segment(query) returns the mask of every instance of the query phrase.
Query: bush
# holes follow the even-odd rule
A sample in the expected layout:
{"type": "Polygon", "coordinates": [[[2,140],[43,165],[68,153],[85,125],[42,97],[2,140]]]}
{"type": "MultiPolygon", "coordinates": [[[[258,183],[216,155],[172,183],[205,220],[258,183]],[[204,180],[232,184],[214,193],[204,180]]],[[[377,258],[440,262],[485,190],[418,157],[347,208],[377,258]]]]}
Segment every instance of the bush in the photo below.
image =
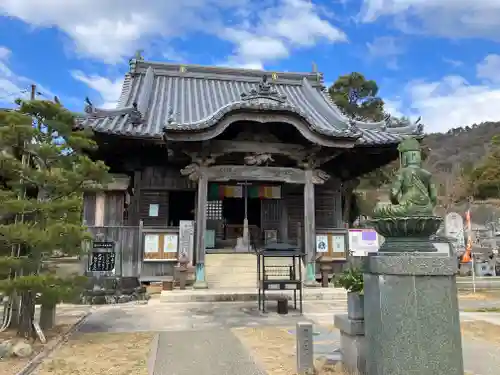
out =
{"type": "Polygon", "coordinates": [[[362,293],[364,288],[363,273],[360,268],[350,268],[343,271],[334,281],[334,285],[337,287],[342,287],[348,292],[358,293],[362,293]]]}

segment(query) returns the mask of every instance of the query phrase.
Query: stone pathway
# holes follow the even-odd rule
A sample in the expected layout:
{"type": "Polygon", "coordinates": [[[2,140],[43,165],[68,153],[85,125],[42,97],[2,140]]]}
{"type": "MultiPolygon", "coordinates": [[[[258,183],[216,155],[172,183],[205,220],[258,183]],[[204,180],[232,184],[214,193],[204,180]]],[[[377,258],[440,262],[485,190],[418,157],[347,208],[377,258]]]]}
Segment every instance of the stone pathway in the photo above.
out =
{"type": "Polygon", "coordinates": [[[274,312],[264,313],[259,312],[255,302],[236,302],[200,303],[196,302],[168,304],[162,303],[143,305],[134,305],[102,307],[96,309],[81,329],[84,332],[128,332],[149,331],[153,332],[170,331],[184,331],[229,328],[237,327],[274,326],[295,326],[297,321],[310,320],[322,325],[333,325],[333,314],[345,312],[345,306],[339,306],[334,303],[319,301],[304,303],[304,316],[291,312],[287,315],[279,315],[274,312]]]}
{"type": "Polygon", "coordinates": [[[159,335],[156,359],[152,375],[236,375],[266,375],[260,369],[240,342],[228,329],[213,329],[209,330],[178,332],[163,332],[159,335]]]}
{"type": "MultiPolygon", "coordinates": [[[[314,343],[316,355],[337,359],[338,355],[334,350],[339,347],[339,332],[332,329],[334,314],[345,313],[346,306],[337,302],[319,301],[309,301],[304,304],[304,317],[292,312],[282,317],[273,312],[263,314],[259,312],[255,302],[193,303],[180,303],[170,304],[151,301],[149,305],[139,305],[133,304],[93,307],[93,313],[80,329],[81,332],[135,332],[142,331],[159,332],[156,362],[154,368],[154,375],[190,375],[201,373],[205,375],[240,374],[264,374],[252,360],[246,350],[231,332],[232,327],[251,327],[266,326],[291,327],[292,331],[297,321],[309,320],[315,323],[314,343]]],[[[477,339],[466,338],[463,342],[464,362],[466,370],[476,375],[497,375],[500,367],[500,346],[477,339]]],[[[481,320],[500,325],[500,313],[483,313],[461,312],[461,320],[481,320]]],[[[80,314],[91,309],[84,306],[60,306],[57,310],[65,315],[80,314]]]]}

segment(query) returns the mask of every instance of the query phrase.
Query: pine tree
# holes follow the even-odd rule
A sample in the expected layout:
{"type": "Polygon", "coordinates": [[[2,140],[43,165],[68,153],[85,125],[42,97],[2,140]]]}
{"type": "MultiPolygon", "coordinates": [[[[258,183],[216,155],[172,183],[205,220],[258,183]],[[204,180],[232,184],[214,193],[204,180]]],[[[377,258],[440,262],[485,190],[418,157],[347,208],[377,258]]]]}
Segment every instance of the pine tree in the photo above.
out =
{"type": "Polygon", "coordinates": [[[82,243],[89,236],[82,222],[82,197],[84,192],[91,190],[100,190],[108,180],[107,168],[103,162],[91,160],[87,153],[97,146],[88,131],[75,129],[75,117],[59,104],[48,101],[18,101],[18,109],[13,111],[0,111],[0,276],[0,290],[6,294],[21,296],[21,311],[17,334],[24,337],[33,337],[33,324],[36,296],[40,297],[40,302],[53,307],[85,282],[84,278],[78,277],[60,278],[46,266],[46,261],[56,253],[75,255],[81,253],[82,243]]]}

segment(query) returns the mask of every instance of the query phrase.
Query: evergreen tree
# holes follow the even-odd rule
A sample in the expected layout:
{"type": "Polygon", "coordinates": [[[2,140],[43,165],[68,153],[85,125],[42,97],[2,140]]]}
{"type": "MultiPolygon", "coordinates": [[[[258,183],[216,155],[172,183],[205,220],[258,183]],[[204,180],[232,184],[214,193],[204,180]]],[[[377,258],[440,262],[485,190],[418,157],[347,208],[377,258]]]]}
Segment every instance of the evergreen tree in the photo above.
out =
{"type": "Polygon", "coordinates": [[[13,111],[0,111],[0,275],[0,290],[6,294],[21,296],[21,310],[18,332],[19,336],[28,337],[33,336],[33,325],[35,298],[39,294],[41,303],[53,306],[74,291],[85,281],[77,277],[62,278],[55,275],[46,265],[46,260],[55,254],[75,255],[80,253],[82,241],[88,238],[88,233],[82,223],[82,196],[85,191],[101,189],[108,180],[107,168],[103,162],[92,161],[86,153],[96,147],[88,131],[75,129],[75,120],[72,114],[58,103],[37,100],[27,101],[17,100],[18,109],[13,111]]]}
{"type": "Polygon", "coordinates": [[[373,80],[368,80],[360,73],[354,72],[346,75],[340,76],[328,90],[331,98],[343,113],[348,117],[352,119],[366,121],[380,121],[385,117],[383,100],[377,96],[379,89],[377,83],[373,80]]]}

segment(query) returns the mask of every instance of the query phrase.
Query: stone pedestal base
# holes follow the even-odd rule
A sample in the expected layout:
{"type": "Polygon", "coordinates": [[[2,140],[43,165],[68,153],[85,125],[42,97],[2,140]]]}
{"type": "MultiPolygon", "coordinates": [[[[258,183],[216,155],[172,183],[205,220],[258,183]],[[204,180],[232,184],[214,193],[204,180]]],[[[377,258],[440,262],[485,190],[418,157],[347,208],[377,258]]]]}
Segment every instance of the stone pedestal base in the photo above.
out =
{"type": "Polygon", "coordinates": [[[364,320],[355,320],[349,319],[348,315],[335,315],[335,326],[340,330],[340,348],[342,355],[342,365],[345,372],[354,374],[365,375],[366,373],[366,340],[364,334],[364,320]]]}
{"type": "Polygon", "coordinates": [[[366,346],[371,349],[367,352],[367,375],[464,375],[456,281],[457,263],[455,258],[433,254],[417,253],[409,254],[380,254],[366,257],[364,270],[365,320],[366,346]]]}
{"type": "Polygon", "coordinates": [[[304,283],[305,288],[306,287],[319,287],[322,285],[316,281],[316,277],[315,273],[316,269],[315,270],[316,265],[315,262],[311,262],[306,264],[306,269],[304,283]]]}
{"type": "Polygon", "coordinates": [[[208,288],[208,284],[206,283],[205,276],[205,270],[204,263],[200,263],[196,265],[195,282],[193,285],[194,290],[195,289],[206,289],[208,288]]]}

